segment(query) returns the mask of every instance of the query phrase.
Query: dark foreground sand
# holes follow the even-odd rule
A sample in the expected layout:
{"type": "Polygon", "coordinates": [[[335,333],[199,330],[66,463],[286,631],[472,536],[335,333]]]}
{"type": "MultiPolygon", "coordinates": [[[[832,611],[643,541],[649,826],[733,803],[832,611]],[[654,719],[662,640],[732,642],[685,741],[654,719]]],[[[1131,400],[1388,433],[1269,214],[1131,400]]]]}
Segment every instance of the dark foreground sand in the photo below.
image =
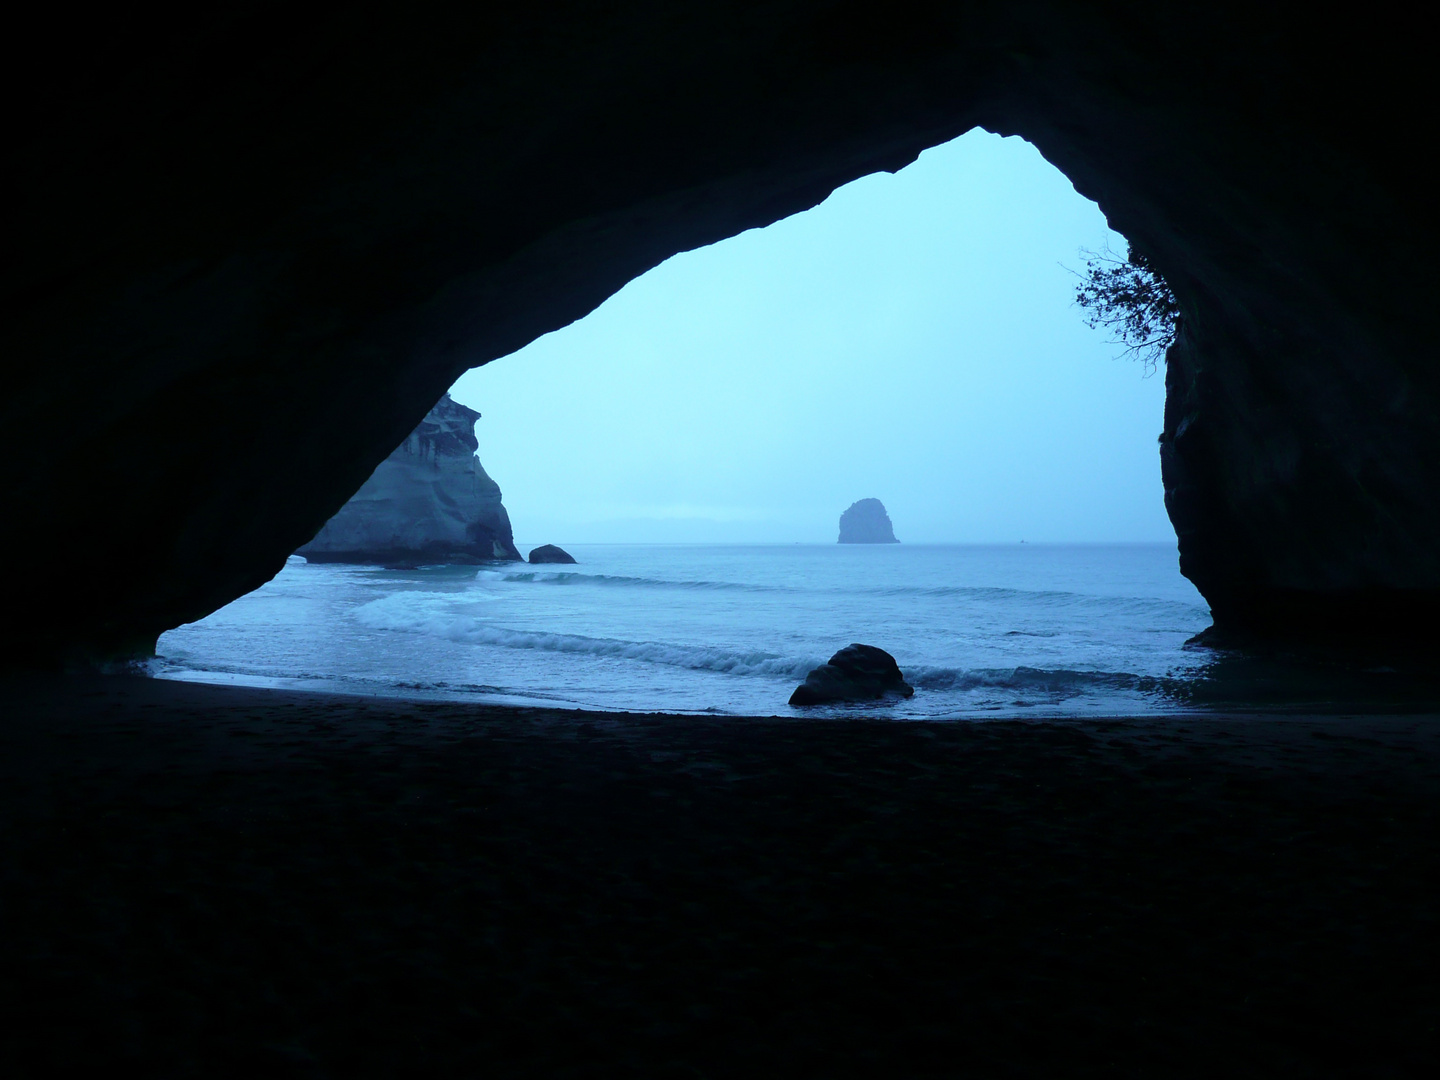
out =
{"type": "Polygon", "coordinates": [[[116,679],[0,683],[0,861],[4,967],[0,1072],[105,1075],[113,1063],[160,1074],[287,1076],[1236,1076],[1427,1075],[1435,1062],[1440,959],[1435,886],[1440,876],[1440,719],[1422,717],[950,724],[615,716],[345,698],[116,679]]]}

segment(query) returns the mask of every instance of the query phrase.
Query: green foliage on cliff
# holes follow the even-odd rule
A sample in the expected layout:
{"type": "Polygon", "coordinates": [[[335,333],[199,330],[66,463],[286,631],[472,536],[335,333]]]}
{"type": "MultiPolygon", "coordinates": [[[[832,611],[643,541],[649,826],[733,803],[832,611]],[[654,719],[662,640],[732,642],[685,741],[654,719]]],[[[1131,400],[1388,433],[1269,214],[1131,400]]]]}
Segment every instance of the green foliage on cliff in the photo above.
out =
{"type": "Polygon", "coordinates": [[[1076,304],[1086,311],[1085,322],[1092,328],[1106,327],[1118,334],[1115,342],[1126,346],[1123,355],[1133,354],[1144,363],[1148,372],[1154,369],[1174,340],[1179,312],[1177,301],[1168,284],[1143,253],[1129,247],[1123,259],[1107,249],[1097,252],[1082,250],[1081,255],[1086,258],[1086,269],[1076,290],[1076,304]]]}

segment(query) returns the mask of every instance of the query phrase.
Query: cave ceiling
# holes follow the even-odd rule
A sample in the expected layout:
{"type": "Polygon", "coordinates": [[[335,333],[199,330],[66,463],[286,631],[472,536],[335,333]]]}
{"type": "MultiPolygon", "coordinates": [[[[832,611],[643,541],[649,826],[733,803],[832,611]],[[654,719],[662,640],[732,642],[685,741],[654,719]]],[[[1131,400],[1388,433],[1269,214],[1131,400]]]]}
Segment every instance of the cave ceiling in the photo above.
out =
{"type": "Polygon", "coordinates": [[[1163,493],[1179,538],[1181,566],[1211,602],[1218,623],[1282,633],[1334,611],[1365,626],[1421,618],[1440,594],[1437,385],[1430,321],[1436,225],[1425,151],[1433,125],[1432,66],[1423,36],[1383,4],[1327,22],[1301,4],[1010,3],[792,3],[242,4],[183,13],[37,14],[18,37],[25,59],[12,66],[5,325],[6,566],[69,567],[64,573],[7,574],[5,607],[37,660],[145,654],[162,630],[199,617],[265,581],[326,521],[459,375],[584,315],[632,278],[674,254],[801,211],[859,175],[900,166],[974,127],[1026,137],[1162,269],[1182,302],[1182,333],[1168,364],[1163,493]]]}

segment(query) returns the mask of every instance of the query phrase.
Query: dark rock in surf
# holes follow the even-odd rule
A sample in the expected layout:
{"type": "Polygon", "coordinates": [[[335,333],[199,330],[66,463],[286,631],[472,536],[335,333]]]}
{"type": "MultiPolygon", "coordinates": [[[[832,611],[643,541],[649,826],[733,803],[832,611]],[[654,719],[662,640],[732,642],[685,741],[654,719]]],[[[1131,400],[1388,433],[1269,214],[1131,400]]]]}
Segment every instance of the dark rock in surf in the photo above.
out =
{"type": "Polygon", "coordinates": [[[875,498],[866,498],[853,503],[840,517],[838,543],[862,544],[898,543],[891,521],[881,501],[875,498]]]}
{"type": "Polygon", "coordinates": [[[826,664],[812,670],[788,700],[790,705],[805,706],[830,703],[875,701],[890,697],[912,698],[915,689],[906,683],[893,656],[881,649],[863,644],[853,643],[834,654],[826,664]]]}
{"type": "Polygon", "coordinates": [[[532,564],[542,563],[561,564],[575,564],[576,560],[568,553],[559,547],[554,545],[547,544],[534,549],[529,553],[528,562],[532,564]]]}

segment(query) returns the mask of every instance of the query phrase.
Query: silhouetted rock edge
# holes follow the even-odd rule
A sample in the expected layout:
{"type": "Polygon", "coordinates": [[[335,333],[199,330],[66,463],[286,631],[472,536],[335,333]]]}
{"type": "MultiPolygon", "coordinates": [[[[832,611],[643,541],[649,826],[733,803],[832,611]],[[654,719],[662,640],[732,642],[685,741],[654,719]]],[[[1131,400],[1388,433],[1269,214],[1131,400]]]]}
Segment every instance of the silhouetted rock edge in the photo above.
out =
{"type": "Polygon", "coordinates": [[[794,707],[834,703],[875,701],[890,697],[910,698],[915,690],[906,683],[894,657],[883,649],[858,643],[852,643],[834,654],[827,663],[811,670],[801,685],[796,688],[788,702],[794,707]]]}
{"type": "Polygon", "coordinates": [[[528,560],[532,564],[543,563],[560,564],[574,564],[578,561],[567,552],[556,545],[546,544],[531,550],[528,560]]]}

